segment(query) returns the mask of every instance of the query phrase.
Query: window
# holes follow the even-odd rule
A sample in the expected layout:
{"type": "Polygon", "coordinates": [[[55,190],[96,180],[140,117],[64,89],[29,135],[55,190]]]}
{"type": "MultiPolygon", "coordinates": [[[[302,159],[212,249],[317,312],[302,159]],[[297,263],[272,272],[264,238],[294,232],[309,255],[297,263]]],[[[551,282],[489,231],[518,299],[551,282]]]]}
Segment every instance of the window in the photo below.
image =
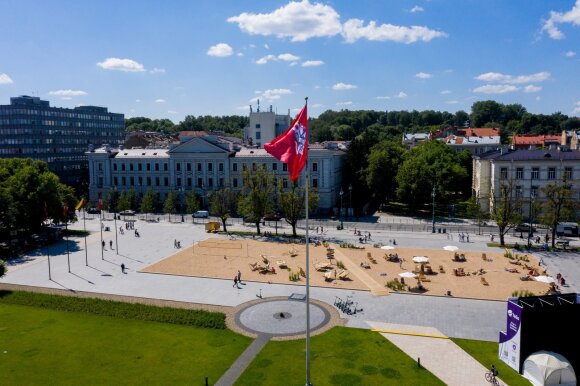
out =
{"type": "Polygon", "coordinates": [[[218,168],[219,172],[223,172],[224,170],[224,163],[219,163],[218,168]]]}
{"type": "Polygon", "coordinates": [[[192,186],[192,179],[193,178],[189,177],[187,179],[187,186],[190,187],[192,186]]]}
{"type": "Polygon", "coordinates": [[[516,169],[516,179],[523,179],[523,168],[519,167],[517,168],[516,169]]]}
{"type": "Polygon", "coordinates": [[[177,187],[181,187],[181,178],[178,177],[176,181],[176,185],[177,187]]]}
{"type": "Polygon", "coordinates": [[[532,169],[532,174],[531,178],[536,180],[539,179],[539,168],[535,167],[533,168],[532,169]]]}
{"type": "Polygon", "coordinates": [[[134,170],[134,166],[133,163],[130,163],[129,166],[129,170],[132,171],[134,170]]]}
{"type": "Polygon", "coordinates": [[[121,171],[125,171],[125,164],[121,164],[121,171]]]}
{"type": "Polygon", "coordinates": [[[102,163],[98,163],[98,169],[99,171],[103,171],[103,165],[102,163]]]}
{"type": "Polygon", "coordinates": [[[257,140],[261,139],[261,132],[256,132],[256,140],[257,140]]]}
{"type": "Polygon", "coordinates": [[[100,187],[100,189],[103,185],[103,177],[98,177],[98,187],[100,187]]]}
{"type": "Polygon", "coordinates": [[[288,188],[288,181],[287,179],[283,179],[283,188],[286,189],[288,188]]]}
{"type": "Polygon", "coordinates": [[[208,187],[211,188],[213,187],[213,178],[209,178],[208,181],[208,187]]]}
{"type": "Polygon", "coordinates": [[[233,180],[233,187],[236,188],[238,187],[238,180],[239,179],[235,178],[233,180]]]}
{"type": "Polygon", "coordinates": [[[516,196],[517,198],[521,198],[522,196],[522,186],[516,186],[515,191],[516,196]]]}
{"type": "Polygon", "coordinates": [[[257,123],[259,124],[255,124],[255,128],[257,129],[261,128],[261,124],[257,123]]]}
{"type": "Polygon", "coordinates": [[[115,177],[113,179],[113,183],[116,187],[118,184],[118,179],[119,178],[115,177]]]}
{"type": "Polygon", "coordinates": [[[142,171],[142,164],[140,163],[138,163],[138,171],[142,171]]]}
{"type": "Polygon", "coordinates": [[[117,171],[117,164],[113,164],[113,170],[116,171],[117,171]]]}
{"type": "Polygon", "coordinates": [[[146,170],[149,171],[151,170],[151,166],[150,163],[147,163],[146,166],[146,170]]]}
{"type": "Polygon", "coordinates": [[[169,186],[169,179],[168,177],[164,177],[164,186],[169,186]]]}
{"type": "Polygon", "coordinates": [[[238,171],[238,165],[237,163],[233,163],[232,165],[232,169],[234,172],[238,171]]]}
{"type": "Polygon", "coordinates": [[[197,181],[197,186],[198,188],[202,188],[203,187],[203,183],[202,178],[198,178],[197,181]]]}
{"type": "Polygon", "coordinates": [[[219,187],[222,188],[224,187],[224,180],[225,179],[221,178],[219,180],[219,187]]]}
{"type": "Polygon", "coordinates": [[[500,171],[500,179],[504,180],[508,178],[508,169],[506,168],[501,168],[500,171]]]}
{"type": "Polygon", "coordinates": [[[121,184],[122,186],[126,186],[126,177],[123,176],[121,180],[121,184]]]}
{"type": "Polygon", "coordinates": [[[530,194],[532,199],[534,199],[538,197],[538,186],[533,186],[532,185],[530,194]]]}
{"type": "Polygon", "coordinates": [[[135,185],[134,181],[134,177],[132,175],[130,178],[130,186],[134,186],[135,185]]]}
{"type": "Polygon", "coordinates": [[[156,186],[160,186],[160,179],[159,177],[155,177],[156,186]]]}
{"type": "Polygon", "coordinates": [[[166,163],[163,164],[164,171],[168,171],[168,164],[166,163]]]}
{"type": "Polygon", "coordinates": [[[155,163],[155,171],[159,171],[159,164],[157,163],[155,163]]]}
{"type": "Polygon", "coordinates": [[[207,166],[207,170],[208,172],[212,172],[213,170],[213,163],[208,163],[207,166]]]}
{"type": "Polygon", "coordinates": [[[573,179],[573,171],[572,167],[566,167],[564,171],[564,178],[567,180],[573,179]]]}
{"type": "Polygon", "coordinates": [[[315,161],[313,164],[312,162],[312,170],[313,172],[317,172],[318,170],[318,165],[315,161]]]}
{"type": "Polygon", "coordinates": [[[142,186],[143,182],[143,177],[139,176],[138,179],[138,185],[141,186],[142,186]]]}
{"type": "Polygon", "coordinates": [[[197,163],[197,171],[200,172],[202,171],[202,165],[201,163],[197,163]]]}
{"type": "Polygon", "coordinates": [[[243,163],[242,166],[243,171],[247,171],[247,164],[245,163],[243,163]]]}
{"type": "Polygon", "coordinates": [[[282,167],[283,165],[283,171],[286,171],[284,172],[288,171],[288,168],[286,163],[283,163],[282,167]]]}
{"type": "Polygon", "coordinates": [[[186,170],[189,172],[191,172],[191,163],[187,163],[186,166],[186,170]]]}
{"type": "Polygon", "coordinates": [[[277,163],[272,163],[272,170],[275,171],[277,170],[277,163]]]}
{"type": "Polygon", "coordinates": [[[312,187],[314,188],[318,188],[318,179],[313,179],[312,182],[312,187]]]}
{"type": "Polygon", "coordinates": [[[176,163],[176,171],[181,171],[181,163],[176,163]]]}
{"type": "Polygon", "coordinates": [[[256,163],[252,163],[252,170],[255,171],[257,170],[257,166],[256,163]]]}
{"type": "Polygon", "coordinates": [[[151,186],[151,181],[152,183],[151,177],[147,177],[147,186],[151,186]]]}
{"type": "Polygon", "coordinates": [[[549,168],[548,171],[548,179],[551,180],[557,179],[556,178],[556,169],[554,168],[549,168]]]}

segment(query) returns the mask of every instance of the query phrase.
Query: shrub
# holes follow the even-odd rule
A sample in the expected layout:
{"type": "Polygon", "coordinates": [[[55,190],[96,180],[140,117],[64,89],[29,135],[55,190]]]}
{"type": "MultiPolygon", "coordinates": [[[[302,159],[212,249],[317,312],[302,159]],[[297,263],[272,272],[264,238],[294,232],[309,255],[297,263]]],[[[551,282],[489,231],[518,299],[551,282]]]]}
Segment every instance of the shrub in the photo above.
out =
{"type": "Polygon", "coordinates": [[[400,282],[399,280],[395,279],[388,281],[385,286],[391,289],[396,291],[400,291],[405,289],[405,285],[400,282]]]}
{"type": "Polygon", "coordinates": [[[0,259],[0,278],[4,276],[6,274],[7,270],[6,263],[5,264],[4,260],[0,259]]]}
{"type": "Polygon", "coordinates": [[[123,319],[132,319],[194,326],[203,328],[226,329],[225,315],[222,313],[199,310],[182,309],[134,303],[127,303],[115,301],[91,298],[70,297],[66,296],[18,291],[0,291],[0,303],[14,304],[52,309],[61,311],[80,312],[113,317],[123,319]]]}
{"type": "Polygon", "coordinates": [[[337,260],[336,264],[338,268],[342,269],[346,269],[346,268],[343,262],[339,260],[337,260]]]}
{"type": "Polygon", "coordinates": [[[527,297],[534,296],[536,295],[532,292],[528,290],[516,290],[512,292],[512,297],[527,297]]]}

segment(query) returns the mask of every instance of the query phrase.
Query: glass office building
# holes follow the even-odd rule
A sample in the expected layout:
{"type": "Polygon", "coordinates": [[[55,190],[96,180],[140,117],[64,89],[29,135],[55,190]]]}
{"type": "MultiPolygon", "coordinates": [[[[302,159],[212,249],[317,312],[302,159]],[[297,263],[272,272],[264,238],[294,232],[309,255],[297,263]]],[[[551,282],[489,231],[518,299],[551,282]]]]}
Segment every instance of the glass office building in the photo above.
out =
{"type": "Polygon", "coordinates": [[[48,101],[42,100],[38,97],[20,96],[10,98],[10,105],[0,105],[0,158],[30,158],[47,162],[50,169],[58,175],[62,182],[74,186],[82,191],[88,186],[88,162],[86,152],[90,145],[96,148],[104,144],[116,146],[123,144],[124,138],[124,114],[109,113],[106,107],[88,106],[80,106],[72,109],[66,108],[51,107],[48,101]]]}

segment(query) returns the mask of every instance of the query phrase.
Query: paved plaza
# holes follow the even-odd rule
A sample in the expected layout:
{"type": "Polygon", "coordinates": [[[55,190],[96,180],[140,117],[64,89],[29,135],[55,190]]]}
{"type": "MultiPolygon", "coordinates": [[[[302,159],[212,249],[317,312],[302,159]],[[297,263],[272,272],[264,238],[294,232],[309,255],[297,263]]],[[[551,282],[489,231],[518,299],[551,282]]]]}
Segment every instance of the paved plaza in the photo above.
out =
{"type": "MultiPolygon", "coordinates": [[[[290,335],[303,333],[303,326],[298,322],[305,319],[304,302],[286,299],[293,294],[304,294],[304,287],[288,284],[272,284],[256,282],[246,282],[239,288],[232,287],[232,280],[145,273],[137,271],[176,252],[175,240],[185,247],[209,238],[202,223],[192,224],[190,218],[185,218],[190,222],[151,222],[136,220],[135,225],[140,237],[131,230],[115,235],[115,223],[112,219],[103,222],[111,231],[103,231],[104,249],[101,243],[101,225],[97,218],[86,220],[86,228],[92,233],[86,238],[87,250],[84,237],[70,237],[68,258],[65,240],[47,248],[36,250],[9,264],[8,273],[0,282],[28,286],[62,289],[74,292],[79,291],[241,308],[236,320],[247,330],[263,337],[249,352],[257,351],[274,334],[290,335]],[[49,281],[48,262],[49,254],[51,279],[49,281]],[[121,263],[126,267],[125,274],[121,268],[121,263]],[[116,248],[115,236],[119,240],[116,248]]],[[[393,293],[387,296],[375,296],[366,291],[311,287],[311,297],[338,313],[346,326],[370,329],[384,324],[411,326],[434,329],[447,336],[496,342],[500,332],[506,328],[506,301],[489,301],[440,296],[426,296],[408,293],[393,293]],[[338,298],[343,299],[348,297],[363,311],[352,315],[341,314],[333,305],[338,298]]],[[[365,223],[345,223],[345,230],[336,230],[336,222],[325,222],[324,233],[311,230],[311,236],[334,242],[345,241],[355,243],[359,240],[354,234],[354,228],[372,232],[372,243],[379,242],[389,244],[396,240],[396,246],[439,249],[446,245],[453,244],[466,251],[499,251],[486,246],[489,235],[470,235],[469,243],[458,243],[457,235],[422,232],[394,232],[371,228],[365,229],[365,223]]],[[[580,283],[580,267],[578,254],[557,252],[535,254],[554,277],[559,271],[566,277],[568,284],[565,292],[576,292],[580,283]]],[[[329,316],[325,307],[315,306],[311,315],[313,327],[325,324],[329,316]]],[[[230,230],[252,230],[250,226],[234,222],[230,230]]],[[[290,233],[290,228],[278,222],[278,232],[290,233]]],[[[83,229],[83,219],[68,228],[83,229]]],[[[265,225],[262,231],[275,232],[274,226],[265,225]]],[[[117,221],[116,228],[124,226],[124,221],[117,221]]],[[[515,241],[509,235],[508,242],[515,241]]],[[[176,216],[173,221],[181,220],[176,216]]]]}

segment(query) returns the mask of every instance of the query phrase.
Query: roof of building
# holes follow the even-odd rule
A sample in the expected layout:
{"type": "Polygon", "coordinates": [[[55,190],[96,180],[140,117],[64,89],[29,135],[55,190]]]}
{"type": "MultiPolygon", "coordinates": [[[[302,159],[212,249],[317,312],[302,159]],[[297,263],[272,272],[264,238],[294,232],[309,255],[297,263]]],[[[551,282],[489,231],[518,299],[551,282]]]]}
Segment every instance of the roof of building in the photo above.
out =
{"type": "Polygon", "coordinates": [[[512,145],[543,145],[547,142],[560,142],[561,138],[560,134],[556,135],[514,135],[512,138],[512,145]]]}
{"type": "Polygon", "coordinates": [[[500,137],[498,136],[471,137],[467,137],[451,135],[443,139],[446,144],[451,145],[462,145],[466,146],[487,145],[500,145],[500,137]]]}
{"type": "Polygon", "coordinates": [[[468,137],[480,137],[499,136],[500,134],[500,129],[498,128],[462,128],[458,130],[458,134],[468,137]]]}
{"type": "Polygon", "coordinates": [[[429,138],[430,134],[428,133],[405,133],[404,136],[404,140],[411,141],[415,140],[417,141],[421,140],[425,140],[429,138]]]}
{"type": "Polygon", "coordinates": [[[549,160],[580,160],[580,150],[569,150],[563,151],[556,149],[547,150],[535,149],[531,150],[523,149],[512,150],[506,149],[496,150],[487,152],[473,158],[500,161],[526,161],[549,160]]]}

